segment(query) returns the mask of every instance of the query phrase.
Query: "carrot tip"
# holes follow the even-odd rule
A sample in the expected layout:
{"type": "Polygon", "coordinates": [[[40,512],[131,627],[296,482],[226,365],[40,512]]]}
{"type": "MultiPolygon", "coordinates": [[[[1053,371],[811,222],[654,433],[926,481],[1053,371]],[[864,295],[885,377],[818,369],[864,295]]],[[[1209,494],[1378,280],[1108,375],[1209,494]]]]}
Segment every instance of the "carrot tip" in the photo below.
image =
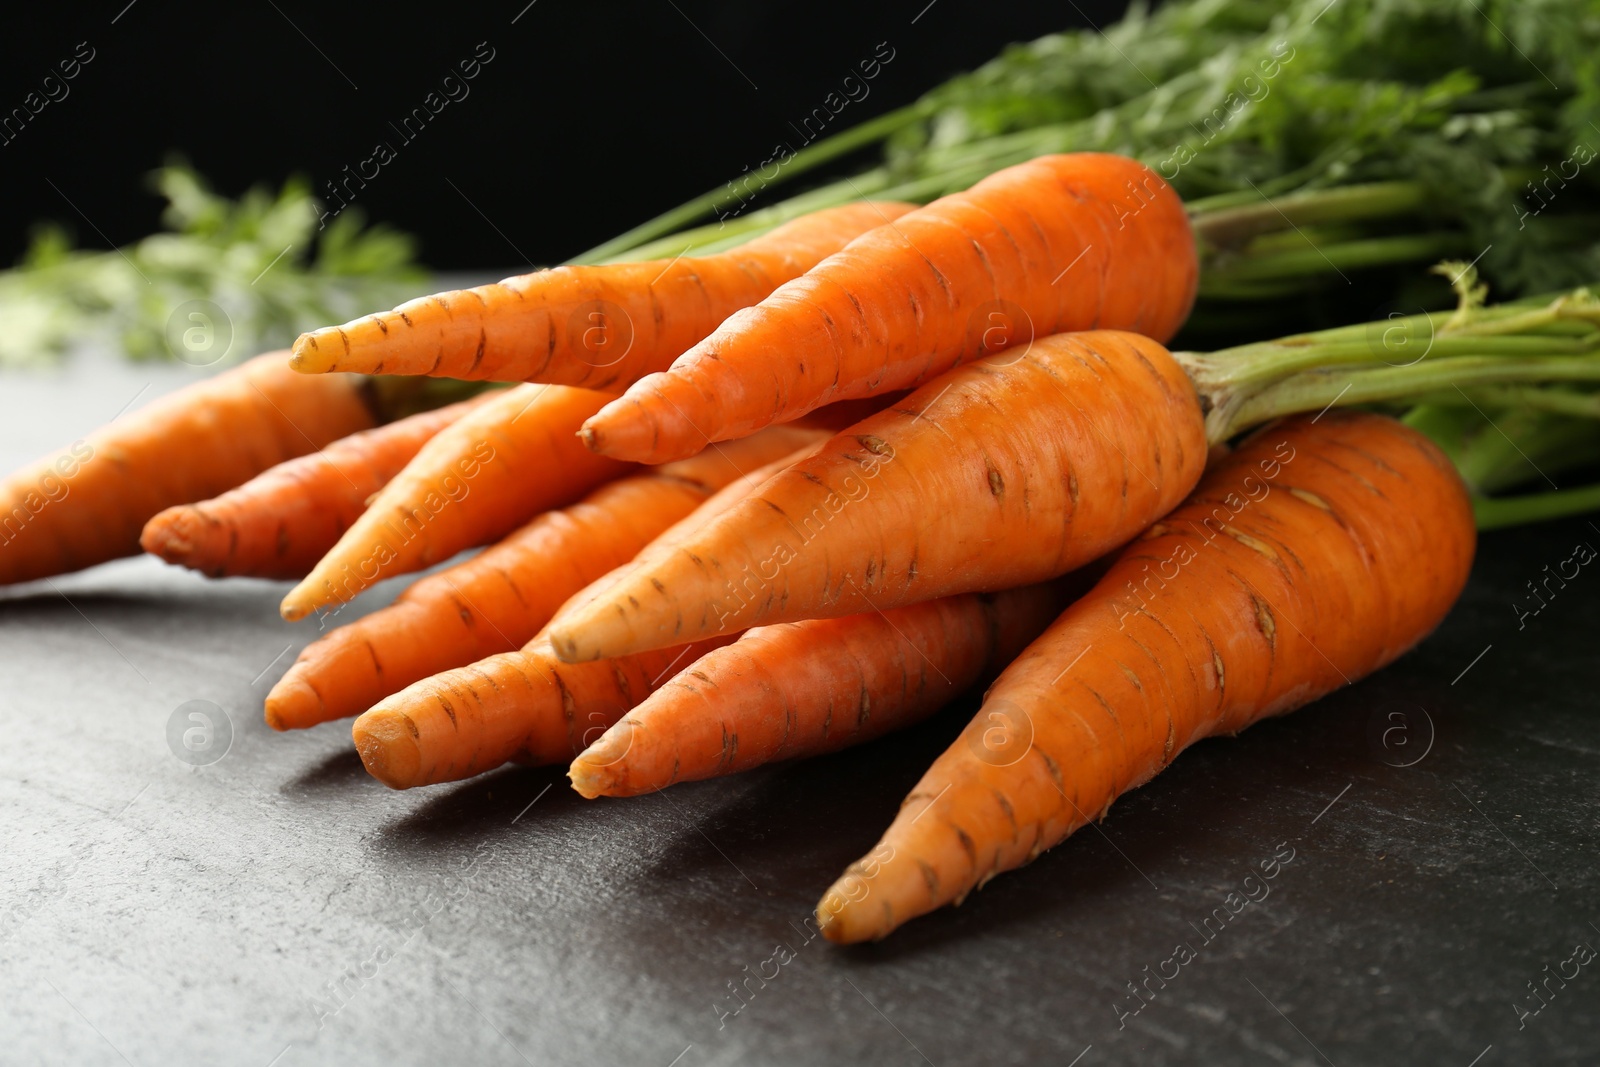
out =
{"type": "Polygon", "coordinates": [[[384,709],[375,709],[360,716],[352,726],[352,736],[358,752],[368,772],[389,787],[396,789],[406,789],[416,784],[421,764],[421,752],[408,721],[402,714],[384,709]]]}
{"type": "Polygon", "coordinates": [[[313,590],[312,579],[308,577],[286,594],[280,605],[280,614],[285,620],[293,622],[304,618],[329,601],[319,598],[313,590]]]}
{"type": "Polygon", "coordinates": [[[320,353],[314,333],[303,333],[297,339],[292,347],[289,365],[291,369],[304,373],[319,373],[327,371],[332,362],[320,353]]]}
{"type": "Polygon", "coordinates": [[[692,445],[680,446],[680,442],[663,440],[662,430],[648,414],[624,397],[613,401],[585,421],[579,433],[586,446],[599,454],[627,462],[657,463],[688,457],[707,444],[706,435],[700,434],[699,448],[692,445]]]}
{"type": "Polygon", "coordinates": [[[837,892],[830,890],[817,905],[815,912],[818,928],[826,939],[837,944],[847,943],[845,932],[845,924],[837,921],[837,914],[845,905],[845,901],[837,892]]]}
{"type": "Polygon", "coordinates": [[[264,718],[269,727],[280,732],[311,727],[330,719],[321,697],[311,685],[296,676],[292,667],[290,673],[284,676],[269,692],[264,705],[264,718]]]}
{"type": "Polygon", "coordinates": [[[161,512],[147,522],[140,535],[140,545],[143,550],[170,563],[184,565],[196,546],[196,539],[190,536],[193,516],[192,509],[186,506],[178,506],[161,512]]]}
{"type": "Polygon", "coordinates": [[[569,769],[568,775],[575,790],[587,799],[594,799],[600,796],[635,795],[637,791],[617,789],[627,777],[625,760],[631,750],[635,731],[635,721],[624,716],[574,760],[569,769]]]}
{"type": "Polygon", "coordinates": [[[596,769],[584,763],[581,758],[569,767],[568,776],[574,790],[586,799],[595,799],[606,794],[606,785],[602,775],[596,774],[596,769]]]}

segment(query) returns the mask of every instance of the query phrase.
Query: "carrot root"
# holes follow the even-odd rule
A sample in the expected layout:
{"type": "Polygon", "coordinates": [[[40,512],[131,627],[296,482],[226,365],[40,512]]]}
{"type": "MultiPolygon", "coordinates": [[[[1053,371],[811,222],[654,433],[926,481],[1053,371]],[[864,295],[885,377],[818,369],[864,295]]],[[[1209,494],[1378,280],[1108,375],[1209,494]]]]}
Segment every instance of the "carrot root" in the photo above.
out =
{"type": "Polygon", "coordinates": [[[1196,494],[1123,552],[1094,590],[1075,603],[996,680],[976,718],[915,786],[876,849],[825,892],[816,914],[826,936],[839,943],[878,939],[913,917],[960,900],[995,874],[1021,866],[1106,811],[1118,796],[1150,779],[1191,743],[1204,737],[1231,734],[1265,717],[1285,713],[1384,666],[1415,645],[1442,620],[1466,583],[1476,541],[1469,496],[1452,464],[1425,437],[1386,417],[1339,412],[1267,426],[1209,472],[1196,494]]]}

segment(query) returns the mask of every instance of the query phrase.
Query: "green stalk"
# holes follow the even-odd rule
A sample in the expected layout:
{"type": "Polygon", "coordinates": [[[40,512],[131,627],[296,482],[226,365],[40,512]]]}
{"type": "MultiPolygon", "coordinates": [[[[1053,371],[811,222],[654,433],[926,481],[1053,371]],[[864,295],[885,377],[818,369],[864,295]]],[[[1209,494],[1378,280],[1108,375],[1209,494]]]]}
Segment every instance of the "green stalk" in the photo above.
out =
{"type": "Polygon", "coordinates": [[[1600,356],[1571,356],[1504,358],[1465,356],[1446,359],[1430,359],[1412,366],[1356,369],[1331,368],[1301,372],[1252,392],[1239,392],[1225,386],[1212,391],[1212,408],[1207,417],[1209,440],[1222,441],[1244,429],[1285,415],[1342,406],[1408,399],[1441,391],[1488,384],[1548,381],[1600,381],[1600,356]]]}
{"type": "MultiPolygon", "coordinates": [[[[1264,384],[1315,368],[1364,363],[1406,368],[1423,360],[1465,356],[1531,356],[1586,355],[1600,347],[1600,300],[1586,289],[1568,293],[1543,295],[1489,307],[1466,304],[1450,312],[1424,313],[1344,326],[1238,346],[1209,353],[1180,353],[1179,357],[1201,390],[1236,389],[1264,384]]],[[[1456,280],[1466,280],[1464,271],[1456,280]]]]}
{"type": "Polygon", "coordinates": [[[1387,327],[1382,322],[1373,324],[1373,336],[1357,340],[1281,348],[1244,357],[1233,356],[1184,354],[1192,376],[1202,386],[1240,387],[1267,384],[1303,372],[1341,366],[1382,363],[1393,369],[1404,369],[1423,362],[1462,357],[1582,356],[1600,350],[1600,333],[1583,338],[1524,336],[1486,337],[1447,335],[1433,337],[1413,352],[1409,343],[1402,344],[1386,336],[1387,327]]]}
{"type": "Polygon", "coordinates": [[[1481,531],[1550,520],[1600,509],[1600,483],[1586,486],[1546,492],[1498,498],[1474,496],[1473,507],[1477,525],[1481,531]]]}
{"type": "Polygon", "coordinates": [[[1576,392],[1564,389],[1527,386],[1487,386],[1464,391],[1451,391],[1421,398],[1421,403],[1446,407],[1463,406],[1487,409],[1516,407],[1588,419],[1600,419],[1600,394],[1576,392]]]}
{"type": "Polygon", "coordinates": [[[1464,234],[1444,232],[1351,240],[1321,246],[1310,244],[1304,248],[1253,256],[1246,254],[1234,259],[1223,259],[1202,276],[1202,292],[1207,293],[1207,281],[1248,283],[1322,276],[1332,271],[1342,277],[1345,270],[1356,270],[1391,264],[1426,262],[1463,251],[1468,243],[1464,234]]]}
{"type": "MultiPolygon", "coordinates": [[[[681,231],[640,244],[606,257],[604,262],[633,261],[672,257],[684,254],[707,255],[711,246],[751,239],[803,215],[864,197],[877,195],[888,186],[890,179],[887,170],[879,168],[862,175],[821,186],[774,205],[732,218],[681,231]]],[[[590,259],[596,250],[592,250],[574,263],[603,261],[590,259]]]]}
{"type": "Polygon", "coordinates": [[[797,151],[768,178],[759,173],[752,174],[743,191],[732,188],[732,183],[705,193],[673,208],[574,258],[571,262],[577,264],[597,263],[616,258],[650,240],[670,234],[689,224],[782,182],[787,181],[849,153],[884,140],[898,130],[922,119],[933,109],[926,98],[846,130],[797,151]]]}
{"type": "Polygon", "coordinates": [[[1413,213],[1427,203],[1427,190],[1418,182],[1379,182],[1298,193],[1272,199],[1250,193],[1255,199],[1236,207],[1240,193],[1190,201],[1189,208],[1196,236],[1213,248],[1239,247],[1257,236],[1291,227],[1394,217],[1413,213]]]}

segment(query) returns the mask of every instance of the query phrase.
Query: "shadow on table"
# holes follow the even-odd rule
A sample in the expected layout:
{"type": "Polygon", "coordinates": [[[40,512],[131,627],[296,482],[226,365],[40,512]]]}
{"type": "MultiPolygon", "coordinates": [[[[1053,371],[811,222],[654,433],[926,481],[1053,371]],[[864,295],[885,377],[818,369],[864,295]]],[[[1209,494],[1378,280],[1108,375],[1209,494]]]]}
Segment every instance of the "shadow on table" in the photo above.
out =
{"type": "MultiPolygon", "coordinates": [[[[1111,820],[1081,829],[1024,869],[1004,874],[965,902],[910,921],[884,942],[850,947],[840,958],[855,964],[891,962],[967,941],[1036,928],[1042,923],[1070,927],[1111,898],[1141,895],[1197,906],[1211,902],[1211,881],[1225,891],[1271,851],[1274,842],[1301,832],[1307,820],[1351,778],[1373,785],[1389,770],[1371,759],[1363,736],[1368,705],[1412,689],[1401,679],[1381,676],[1302,711],[1293,721],[1273,720],[1240,737],[1203,740],[1152,782],[1118,799],[1111,820]],[[1195,856],[1205,859],[1204,872],[1185,869],[1195,856]]],[[[967,705],[903,733],[826,757],[793,764],[778,764],[728,780],[675,787],[683,820],[699,832],[677,836],[649,861],[647,882],[663,884],[703,875],[729,863],[788,908],[810,909],[850,863],[869,853],[926,767],[953,740],[972,713],[967,705]]]]}
{"type": "Polygon", "coordinates": [[[371,781],[358,754],[353,747],[343,747],[327,756],[319,762],[283,784],[280,788],[284,793],[343,794],[354,788],[367,785],[371,781]]]}
{"type": "Polygon", "coordinates": [[[526,767],[511,764],[461,783],[424,787],[425,798],[416,809],[378,829],[379,835],[399,845],[430,847],[498,837],[528,819],[537,819],[539,823],[559,825],[582,811],[587,802],[567,787],[566,766],[526,767]]]}

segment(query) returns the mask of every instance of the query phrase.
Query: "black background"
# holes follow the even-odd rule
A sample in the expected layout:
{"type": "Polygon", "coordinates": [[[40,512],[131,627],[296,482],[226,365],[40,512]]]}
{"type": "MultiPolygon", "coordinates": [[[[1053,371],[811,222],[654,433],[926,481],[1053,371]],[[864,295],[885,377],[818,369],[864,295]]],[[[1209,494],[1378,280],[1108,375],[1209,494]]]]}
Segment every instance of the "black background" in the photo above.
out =
{"type": "Polygon", "coordinates": [[[358,197],[368,216],[418,235],[424,262],[438,269],[479,269],[558,261],[752,168],[883,41],[895,57],[870,84],[870,95],[840,112],[830,133],[911,101],[937,82],[989,59],[1007,43],[1117,17],[1121,2],[1001,3],[986,0],[900,0],[861,3],[644,0],[629,3],[547,0],[417,6],[258,0],[206,7],[159,0],[36,6],[7,12],[0,38],[0,113],[9,113],[85,40],[96,51],[62,100],[48,104],[0,154],[0,202],[9,206],[0,233],[0,262],[15,262],[37,220],[60,220],[88,248],[134,241],[157,228],[161,201],[146,188],[145,174],[179,152],[228,195],[299,172],[318,188],[387,139],[399,152],[358,197]],[[414,141],[403,145],[390,129],[486,40],[495,57],[414,141]]]}

